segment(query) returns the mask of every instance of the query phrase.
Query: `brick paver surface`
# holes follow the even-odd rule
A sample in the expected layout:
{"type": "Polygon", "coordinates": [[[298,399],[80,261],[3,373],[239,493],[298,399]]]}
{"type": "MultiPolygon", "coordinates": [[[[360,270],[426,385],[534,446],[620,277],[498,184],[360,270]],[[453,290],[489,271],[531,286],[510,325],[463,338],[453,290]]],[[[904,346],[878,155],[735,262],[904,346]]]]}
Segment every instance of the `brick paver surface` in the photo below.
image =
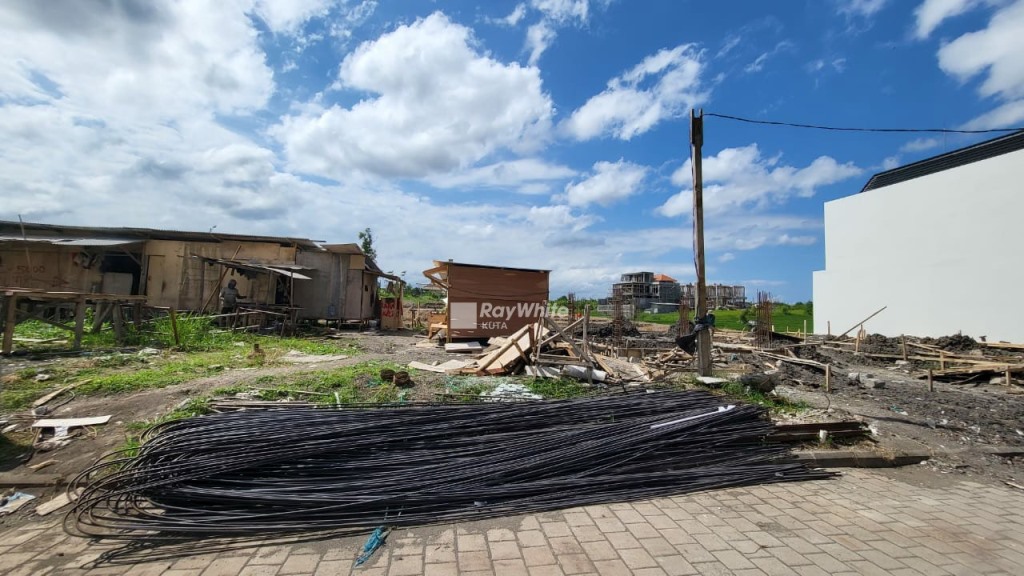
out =
{"type": "Polygon", "coordinates": [[[381,550],[363,567],[353,569],[353,560],[366,537],[297,542],[220,543],[144,549],[65,536],[57,520],[0,532],[0,574],[12,575],[250,576],[363,574],[367,576],[460,575],[468,576],[657,575],[811,575],[876,574],[881,575],[1024,574],[1024,491],[963,481],[942,489],[916,487],[870,471],[854,470],[834,480],[731,489],[694,495],[580,508],[558,512],[395,531],[381,550]]]}

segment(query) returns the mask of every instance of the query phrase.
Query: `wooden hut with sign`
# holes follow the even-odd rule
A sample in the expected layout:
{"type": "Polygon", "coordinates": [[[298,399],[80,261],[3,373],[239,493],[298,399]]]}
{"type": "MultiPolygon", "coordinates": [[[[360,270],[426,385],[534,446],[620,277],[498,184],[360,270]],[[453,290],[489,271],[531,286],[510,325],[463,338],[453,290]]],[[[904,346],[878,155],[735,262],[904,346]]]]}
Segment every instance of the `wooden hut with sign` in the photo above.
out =
{"type": "Polygon", "coordinates": [[[546,314],[549,295],[549,270],[543,270],[436,261],[434,267],[423,272],[432,285],[444,290],[447,296],[447,304],[442,323],[435,321],[433,329],[444,329],[448,339],[478,339],[496,336],[508,336],[525,326],[536,322],[546,314]]]}

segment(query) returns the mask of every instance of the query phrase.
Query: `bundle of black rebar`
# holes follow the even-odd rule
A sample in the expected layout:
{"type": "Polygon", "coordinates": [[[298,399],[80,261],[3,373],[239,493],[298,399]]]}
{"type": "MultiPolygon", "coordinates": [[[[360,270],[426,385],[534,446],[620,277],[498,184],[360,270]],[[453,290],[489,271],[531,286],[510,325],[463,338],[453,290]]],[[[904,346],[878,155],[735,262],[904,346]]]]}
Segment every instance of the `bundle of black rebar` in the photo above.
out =
{"type": "Polygon", "coordinates": [[[720,397],[693,391],[641,393],[562,401],[349,409],[290,409],[231,412],[169,422],[150,429],[135,456],[104,461],[79,476],[69,489],[83,489],[64,526],[74,534],[120,538],[179,538],[185,535],[226,535],[330,529],[345,532],[366,531],[380,525],[410,526],[553,510],[570,507],[675,495],[717,488],[829,477],[828,473],[785,460],[786,449],[763,442],[773,427],[758,406],[726,406],[720,397]]]}

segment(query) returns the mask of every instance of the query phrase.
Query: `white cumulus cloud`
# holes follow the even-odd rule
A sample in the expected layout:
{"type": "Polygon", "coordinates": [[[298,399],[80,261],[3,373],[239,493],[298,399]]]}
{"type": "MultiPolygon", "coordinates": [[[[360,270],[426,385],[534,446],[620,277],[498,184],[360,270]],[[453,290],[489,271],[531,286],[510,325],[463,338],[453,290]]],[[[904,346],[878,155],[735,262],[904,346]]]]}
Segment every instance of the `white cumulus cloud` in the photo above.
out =
{"type": "MultiPolygon", "coordinates": [[[[704,158],[702,166],[704,208],[706,213],[714,214],[754,207],[761,208],[783,203],[793,196],[812,197],[818,187],[836,183],[859,174],[863,171],[851,163],[840,163],[828,156],[821,156],[802,168],[781,164],[778,157],[764,158],[756,143],[744,147],[723,149],[717,155],[704,158]]],[[[688,159],[672,176],[672,183],[685,187],[682,191],[668,199],[658,210],[662,215],[672,217],[688,213],[692,206],[692,163],[688,159]]]]}
{"type": "Polygon", "coordinates": [[[599,161],[593,165],[594,173],[587,178],[581,181],[568,184],[565,188],[565,198],[571,206],[586,206],[593,203],[605,206],[629,197],[637,193],[648,171],[646,167],[625,161],[621,159],[616,162],[599,161]]]}
{"type": "Polygon", "coordinates": [[[910,152],[910,153],[926,151],[932,149],[941,145],[941,141],[936,138],[919,138],[910,141],[904,144],[900,148],[900,152],[910,152]]]}
{"type": "Polygon", "coordinates": [[[319,109],[313,108],[285,118],[271,132],[283,143],[290,166],[298,171],[339,179],[349,176],[353,171],[380,176],[417,178],[447,173],[460,168],[467,168],[501,150],[527,151],[535,147],[548,133],[554,105],[543,89],[538,69],[513,63],[504,64],[480,52],[470,30],[436,13],[359,46],[341,63],[337,87],[371,94],[349,107],[335,105],[319,109]]]}
{"type": "Polygon", "coordinates": [[[588,140],[608,133],[625,141],[648,131],[661,121],[681,116],[687,110],[705,101],[708,93],[701,88],[700,78],[703,68],[702,55],[692,43],[669,49],[664,49],[646,58],[632,69],[609,81],[606,89],[591,98],[573,113],[562,127],[577,140],[588,140]]]}
{"type": "Polygon", "coordinates": [[[915,36],[920,39],[926,38],[947,19],[964,13],[990,0],[925,0],[914,10],[915,20],[915,36]]]}
{"type": "Polygon", "coordinates": [[[979,76],[983,78],[978,88],[979,95],[986,98],[995,98],[1003,102],[1000,106],[972,122],[971,127],[991,127],[1004,126],[1024,120],[1024,106],[1020,102],[1024,97],[1024,60],[1020,56],[1024,51],[1024,0],[1016,0],[995,11],[985,28],[964,34],[941,47],[938,52],[939,66],[945,72],[963,82],[979,76]]]}

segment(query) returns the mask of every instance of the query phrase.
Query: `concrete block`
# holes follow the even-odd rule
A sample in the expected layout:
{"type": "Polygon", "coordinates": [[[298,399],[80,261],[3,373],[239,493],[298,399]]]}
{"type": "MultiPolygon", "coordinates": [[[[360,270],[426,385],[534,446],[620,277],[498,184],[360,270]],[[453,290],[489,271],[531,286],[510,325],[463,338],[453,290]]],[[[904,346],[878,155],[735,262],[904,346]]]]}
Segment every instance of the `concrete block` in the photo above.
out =
{"type": "Polygon", "coordinates": [[[866,388],[873,389],[880,389],[885,388],[885,381],[880,379],[872,378],[862,378],[861,382],[866,388]]]}

